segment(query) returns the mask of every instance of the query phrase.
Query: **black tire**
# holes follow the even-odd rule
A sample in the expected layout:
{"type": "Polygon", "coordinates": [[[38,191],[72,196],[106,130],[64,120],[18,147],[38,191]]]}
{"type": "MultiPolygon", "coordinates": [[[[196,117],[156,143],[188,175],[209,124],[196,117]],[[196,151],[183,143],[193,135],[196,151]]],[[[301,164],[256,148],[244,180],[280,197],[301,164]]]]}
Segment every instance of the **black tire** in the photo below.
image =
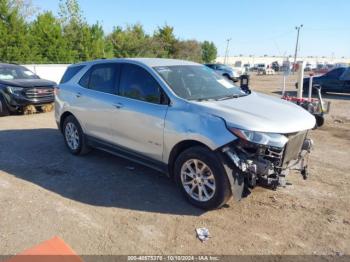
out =
{"type": "Polygon", "coordinates": [[[70,152],[74,155],[84,155],[90,152],[91,150],[87,143],[86,137],[79,123],[76,118],[72,115],[71,115],[67,117],[66,117],[63,124],[62,131],[65,143],[70,152]],[[79,145],[75,148],[72,148],[69,144],[66,133],[66,131],[68,124],[73,124],[76,128],[79,140],[77,144],[79,145]]]}
{"type": "Polygon", "coordinates": [[[325,122],[325,120],[324,116],[320,115],[315,115],[316,121],[316,127],[318,128],[323,126],[325,122]]]}
{"type": "Polygon", "coordinates": [[[197,146],[188,149],[181,153],[178,157],[175,162],[174,169],[174,174],[175,180],[180,189],[188,201],[195,206],[205,210],[210,210],[219,208],[226,204],[230,198],[232,194],[231,193],[230,183],[227,176],[223,165],[219,157],[215,153],[204,147],[197,146]],[[215,179],[216,190],[215,190],[212,198],[207,201],[199,201],[195,199],[189,195],[184,187],[181,177],[181,170],[184,164],[192,159],[200,160],[208,166],[212,172],[215,179]]]}
{"type": "Polygon", "coordinates": [[[3,97],[3,96],[0,95],[0,117],[4,116],[8,116],[10,113],[6,103],[3,97]]]}

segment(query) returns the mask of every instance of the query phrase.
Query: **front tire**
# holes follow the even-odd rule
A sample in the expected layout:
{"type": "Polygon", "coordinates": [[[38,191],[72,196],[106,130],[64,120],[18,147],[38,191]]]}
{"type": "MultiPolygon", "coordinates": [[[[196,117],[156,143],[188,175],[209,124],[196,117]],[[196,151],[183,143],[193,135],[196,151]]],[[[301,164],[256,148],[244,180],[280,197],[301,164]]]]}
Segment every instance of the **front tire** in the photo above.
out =
{"type": "Polygon", "coordinates": [[[186,150],[178,156],[175,162],[174,174],[176,182],[184,195],[190,203],[202,209],[209,210],[220,208],[228,201],[231,195],[230,183],[225,172],[225,170],[219,158],[215,153],[204,147],[198,146],[186,150]]]}
{"type": "Polygon", "coordinates": [[[82,155],[87,154],[90,150],[90,149],[87,144],[86,138],[81,127],[79,123],[75,117],[71,115],[67,117],[64,121],[63,126],[63,134],[66,146],[73,155],[82,155]]]}

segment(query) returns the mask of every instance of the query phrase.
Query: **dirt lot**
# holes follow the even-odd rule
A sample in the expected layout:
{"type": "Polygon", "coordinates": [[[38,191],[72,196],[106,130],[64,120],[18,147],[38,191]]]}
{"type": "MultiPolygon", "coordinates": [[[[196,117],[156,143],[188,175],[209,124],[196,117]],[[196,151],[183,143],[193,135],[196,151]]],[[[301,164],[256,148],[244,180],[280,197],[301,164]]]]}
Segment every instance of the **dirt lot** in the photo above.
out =
{"type": "MultiPolygon", "coordinates": [[[[350,254],[350,96],[331,95],[327,97],[332,103],[332,110],[325,127],[311,133],[316,146],[311,158],[311,179],[305,182],[297,173],[290,176],[289,180],[293,185],[275,192],[260,188],[255,189],[249,197],[238,203],[231,201],[227,207],[220,210],[205,213],[187,204],[171,181],[157,172],[96,150],[86,157],[74,157],[69,154],[56,127],[52,113],[24,116],[13,116],[0,119],[0,254],[14,254],[45,240],[58,236],[65,240],[78,254],[251,254],[350,254]],[[195,231],[196,227],[207,227],[213,237],[207,242],[203,243],[196,239],[195,231]]],[[[252,80],[252,89],[276,95],[282,82],[281,76],[255,76],[252,80]]],[[[291,89],[294,82],[292,78],[288,81],[291,89]]]]}

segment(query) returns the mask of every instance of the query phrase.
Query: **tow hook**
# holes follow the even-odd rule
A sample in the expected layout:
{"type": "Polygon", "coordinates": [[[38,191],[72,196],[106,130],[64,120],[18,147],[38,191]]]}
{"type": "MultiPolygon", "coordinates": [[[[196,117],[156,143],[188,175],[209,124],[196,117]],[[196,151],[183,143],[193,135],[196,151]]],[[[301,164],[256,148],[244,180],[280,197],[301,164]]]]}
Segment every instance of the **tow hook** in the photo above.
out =
{"type": "Polygon", "coordinates": [[[306,168],[305,166],[301,172],[301,174],[304,180],[307,180],[309,177],[308,167],[306,165],[306,168]]]}

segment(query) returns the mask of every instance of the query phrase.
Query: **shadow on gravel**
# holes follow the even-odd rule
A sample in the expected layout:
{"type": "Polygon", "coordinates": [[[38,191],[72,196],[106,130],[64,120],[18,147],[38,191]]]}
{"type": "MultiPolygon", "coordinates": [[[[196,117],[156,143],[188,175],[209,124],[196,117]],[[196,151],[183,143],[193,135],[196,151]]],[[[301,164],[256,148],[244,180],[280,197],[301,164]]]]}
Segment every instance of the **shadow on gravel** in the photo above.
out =
{"type": "Polygon", "coordinates": [[[97,206],[114,207],[141,211],[198,216],[204,212],[187,203],[173,181],[162,174],[134,163],[97,150],[92,151],[89,155],[82,157],[72,156],[65,147],[62,136],[57,129],[34,129],[32,130],[14,130],[0,131],[0,170],[4,171],[21,179],[28,181],[69,199],[97,206]]]}

